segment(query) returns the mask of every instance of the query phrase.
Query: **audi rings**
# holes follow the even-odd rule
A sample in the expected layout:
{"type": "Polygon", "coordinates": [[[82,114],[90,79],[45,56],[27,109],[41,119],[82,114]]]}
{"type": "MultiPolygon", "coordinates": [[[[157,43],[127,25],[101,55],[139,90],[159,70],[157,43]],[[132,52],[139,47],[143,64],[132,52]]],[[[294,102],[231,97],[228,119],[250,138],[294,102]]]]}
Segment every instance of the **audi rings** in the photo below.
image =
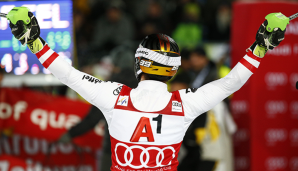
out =
{"type": "Polygon", "coordinates": [[[170,146],[166,147],[165,147],[161,149],[157,147],[151,147],[145,148],[141,146],[135,145],[134,145],[130,147],[127,145],[123,143],[117,143],[115,147],[115,153],[116,159],[119,165],[124,166],[122,167],[128,166],[135,169],[145,168],[154,167],[161,167],[166,166],[171,164],[171,160],[167,165],[162,165],[162,163],[164,159],[165,153],[164,155],[164,150],[168,149],[172,150],[173,154],[172,155],[172,159],[176,158],[175,157],[175,152],[176,152],[174,148],[170,146]],[[133,161],[134,155],[132,149],[138,149],[142,150],[142,151],[139,158],[140,158],[141,165],[136,166],[132,164],[132,159],[133,161]],[[154,150],[158,151],[158,153],[156,157],[156,166],[149,166],[147,165],[150,159],[150,155],[149,152],[150,150],[154,150]],[[121,163],[119,160],[117,153],[117,150],[118,146],[122,146],[126,148],[126,149],[124,153],[124,157],[125,163],[121,163]],[[143,156],[146,155],[146,158],[144,162],[143,156]],[[129,160],[128,158],[128,152],[130,156],[129,160]],[[162,159],[159,161],[160,157],[162,159]]]}

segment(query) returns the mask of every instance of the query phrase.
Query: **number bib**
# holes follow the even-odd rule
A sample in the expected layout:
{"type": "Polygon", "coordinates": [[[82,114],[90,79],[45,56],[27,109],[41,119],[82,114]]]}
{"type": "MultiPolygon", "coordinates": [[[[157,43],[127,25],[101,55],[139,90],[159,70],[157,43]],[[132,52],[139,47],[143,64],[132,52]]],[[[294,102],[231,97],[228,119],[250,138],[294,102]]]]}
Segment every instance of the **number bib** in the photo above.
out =
{"type": "Polygon", "coordinates": [[[173,92],[170,100],[167,106],[163,110],[156,112],[143,112],[136,109],[131,102],[130,94],[131,88],[123,86],[115,105],[112,117],[113,117],[109,126],[109,130],[111,138],[112,162],[111,170],[122,170],[139,171],[144,170],[148,171],[167,170],[171,171],[177,170],[178,163],[177,156],[185,133],[184,122],[184,113],[180,95],[178,91],[173,92]]]}

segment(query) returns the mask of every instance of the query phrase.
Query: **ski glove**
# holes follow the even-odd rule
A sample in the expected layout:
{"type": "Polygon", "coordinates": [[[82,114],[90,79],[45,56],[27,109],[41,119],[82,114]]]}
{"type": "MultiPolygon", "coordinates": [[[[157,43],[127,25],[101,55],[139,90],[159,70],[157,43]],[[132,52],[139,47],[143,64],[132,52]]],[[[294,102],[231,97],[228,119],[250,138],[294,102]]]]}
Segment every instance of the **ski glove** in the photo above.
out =
{"type": "Polygon", "coordinates": [[[268,21],[266,19],[259,28],[256,35],[256,40],[250,48],[254,55],[263,58],[266,53],[268,50],[272,50],[277,46],[280,44],[280,43],[284,38],[285,33],[286,29],[283,31],[279,28],[274,28],[274,29],[271,33],[266,30],[266,26],[268,25],[268,21]]]}
{"type": "Polygon", "coordinates": [[[37,21],[36,17],[34,16],[32,12],[28,12],[28,16],[31,18],[31,22],[30,23],[26,25],[22,20],[17,21],[15,25],[10,22],[9,25],[11,29],[12,34],[14,35],[16,39],[18,39],[21,43],[23,45],[27,44],[27,45],[32,53],[34,53],[34,54],[38,52],[43,48],[46,43],[40,36],[40,28],[37,21]]]}

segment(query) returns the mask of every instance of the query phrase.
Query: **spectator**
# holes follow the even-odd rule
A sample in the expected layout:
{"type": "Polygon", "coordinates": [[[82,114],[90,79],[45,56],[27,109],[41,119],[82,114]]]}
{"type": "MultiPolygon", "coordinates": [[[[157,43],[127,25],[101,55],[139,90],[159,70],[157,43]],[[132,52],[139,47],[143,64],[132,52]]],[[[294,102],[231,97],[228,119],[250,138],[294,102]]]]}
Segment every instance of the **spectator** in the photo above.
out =
{"type": "Polygon", "coordinates": [[[132,40],[134,31],[132,22],[130,18],[122,11],[123,3],[121,0],[112,0],[106,12],[106,15],[100,18],[97,22],[94,31],[94,35],[91,46],[93,47],[93,50],[100,51],[106,51],[108,52],[115,47],[124,43],[128,40],[132,40]]]}
{"type": "Polygon", "coordinates": [[[198,88],[205,84],[214,80],[218,79],[218,74],[217,69],[215,63],[209,60],[204,49],[201,47],[199,47],[192,51],[190,55],[190,60],[192,67],[192,72],[193,70],[192,76],[193,82],[192,80],[191,87],[194,88],[198,88]]]}
{"type": "Polygon", "coordinates": [[[162,7],[160,3],[156,1],[151,1],[153,2],[150,2],[147,8],[147,12],[144,19],[137,24],[137,28],[141,28],[139,30],[139,32],[136,38],[139,40],[143,39],[145,36],[156,33],[160,33],[161,32],[166,33],[167,25],[168,25],[167,21],[164,16],[162,7]]]}
{"type": "Polygon", "coordinates": [[[201,154],[201,165],[199,171],[233,171],[233,163],[232,136],[236,131],[237,127],[225,102],[222,102],[215,106],[214,108],[207,112],[207,116],[205,125],[205,129],[196,128],[194,132],[196,136],[196,142],[200,144],[202,149],[201,154]]]}
{"type": "Polygon", "coordinates": [[[218,8],[216,13],[216,17],[208,28],[209,32],[208,40],[219,41],[228,41],[230,37],[230,33],[231,15],[231,10],[229,5],[225,3],[222,3],[218,8]]]}
{"type": "Polygon", "coordinates": [[[125,4],[126,4],[126,8],[129,14],[134,17],[135,22],[140,23],[145,20],[148,12],[147,11],[149,4],[151,0],[124,0],[125,4]]]}
{"type": "Polygon", "coordinates": [[[198,4],[196,3],[189,3],[184,6],[183,18],[184,17],[182,22],[178,24],[176,29],[174,30],[173,35],[173,39],[175,39],[181,49],[185,48],[190,49],[192,49],[202,42],[203,38],[203,25],[199,23],[200,17],[200,8],[198,4]]]}
{"type": "MultiPolygon", "coordinates": [[[[134,50],[131,50],[135,47],[134,44],[124,44],[120,46],[118,46],[111,51],[109,56],[111,59],[115,68],[117,68],[118,72],[122,69],[126,68],[131,69],[133,68],[134,60],[134,50]]],[[[115,69],[114,70],[115,72],[115,69]]]]}
{"type": "Polygon", "coordinates": [[[172,92],[177,90],[184,89],[188,88],[191,81],[191,80],[188,74],[184,72],[179,72],[181,73],[177,73],[177,74],[173,79],[171,82],[170,87],[170,91],[172,92]]]}
{"type": "Polygon", "coordinates": [[[185,5],[192,2],[192,0],[177,0],[175,3],[174,10],[169,15],[172,17],[170,18],[172,23],[173,23],[173,27],[176,28],[179,23],[183,21],[184,15],[183,17],[184,11],[184,9],[185,5]]]}
{"type": "Polygon", "coordinates": [[[186,49],[183,49],[181,52],[181,65],[179,69],[184,71],[185,72],[189,72],[191,69],[190,55],[190,51],[186,49]]]}

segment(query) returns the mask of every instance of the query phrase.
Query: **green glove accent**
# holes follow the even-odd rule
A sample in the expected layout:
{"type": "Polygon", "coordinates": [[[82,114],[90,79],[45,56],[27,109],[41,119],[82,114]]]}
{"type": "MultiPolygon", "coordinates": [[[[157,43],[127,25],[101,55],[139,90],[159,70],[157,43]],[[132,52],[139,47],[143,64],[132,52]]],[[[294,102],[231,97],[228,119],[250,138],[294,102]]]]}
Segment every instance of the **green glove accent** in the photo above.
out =
{"type": "Polygon", "coordinates": [[[253,53],[254,55],[259,57],[262,58],[264,57],[267,51],[265,47],[260,47],[258,44],[253,51],[253,53]]]}
{"type": "Polygon", "coordinates": [[[266,29],[268,32],[272,32],[274,29],[275,28],[280,28],[282,32],[283,31],[286,29],[287,24],[289,24],[289,18],[285,16],[281,13],[270,13],[272,14],[268,14],[265,18],[268,22],[268,26],[267,24],[266,29]]]}
{"type": "Polygon", "coordinates": [[[262,23],[257,32],[256,37],[256,41],[250,47],[250,49],[254,55],[258,57],[263,58],[268,50],[272,50],[281,43],[282,39],[283,41],[285,36],[286,27],[289,22],[289,19],[282,14],[280,13],[272,13],[266,16],[266,20],[262,23]]]}
{"type": "Polygon", "coordinates": [[[46,44],[46,42],[40,37],[39,37],[33,41],[29,42],[28,43],[27,45],[31,52],[35,54],[41,50],[46,44]]]}
{"type": "Polygon", "coordinates": [[[15,37],[17,39],[21,42],[22,45],[24,45],[31,42],[35,40],[39,37],[40,33],[40,28],[37,21],[36,17],[34,16],[32,12],[27,12],[25,16],[20,16],[20,14],[25,13],[23,12],[27,10],[21,10],[23,11],[17,10],[19,11],[15,12],[16,9],[14,7],[9,13],[13,19],[18,21],[14,21],[17,23],[10,22],[9,25],[11,29],[12,33],[15,37]],[[27,17],[29,17],[29,19],[31,19],[29,24],[27,24],[26,25],[27,19],[25,23],[23,20],[27,17]],[[17,20],[18,18],[19,16],[20,20],[17,20]]]}
{"type": "Polygon", "coordinates": [[[7,14],[6,18],[13,24],[16,25],[19,20],[23,21],[24,24],[28,25],[31,21],[30,16],[28,16],[29,9],[26,7],[15,7],[7,14]]]}
{"type": "Polygon", "coordinates": [[[258,42],[254,42],[253,45],[251,45],[250,49],[254,55],[258,57],[263,58],[268,50],[266,47],[260,46],[256,43],[258,42]]]}

